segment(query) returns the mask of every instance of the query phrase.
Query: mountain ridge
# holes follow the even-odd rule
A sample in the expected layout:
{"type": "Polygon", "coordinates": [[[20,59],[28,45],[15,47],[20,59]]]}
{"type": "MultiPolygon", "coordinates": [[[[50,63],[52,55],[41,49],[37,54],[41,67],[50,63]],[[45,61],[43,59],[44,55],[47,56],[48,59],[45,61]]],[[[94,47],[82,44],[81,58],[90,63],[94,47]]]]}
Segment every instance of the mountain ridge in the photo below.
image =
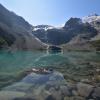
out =
{"type": "Polygon", "coordinates": [[[38,49],[45,49],[46,47],[46,45],[40,41],[38,41],[34,35],[32,33],[32,25],[31,25],[25,20],[23,18],[8,10],[0,4],[0,48],[4,48],[4,47],[9,49],[13,49],[17,50],[18,48],[18,50],[23,49],[31,50],[38,49]],[[9,43],[10,41],[10,45],[9,43]]]}
{"type": "MultiPolygon", "coordinates": [[[[76,45],[76,47],[77,49],[79,45],[79,49],[84,44],[85,49],[87,46],[85,47],[85,45],[89,44],[91,48],[93,46],[95,46],[91,44],[94,44],[93,41],[96,43],[99,43],[94,41],[100,40],[100,16],[96,14],[95,15],[87,16],[83,18],[75,18],[71,17],[65,24],[63,27],[56,27],[49,25],[41,25],[33,26],[30,24],[24,19],[20,16],[19,16],[12,12],[8,10],[0,4],[0,48],[5,48],[16,49],[20,50],[21,49],[25,49],[29,50],[34,49],[46,49],[47,47],[47,45],[54,45],[61,46],[64,48],[66,48],[68,45],[68,48],[76,45]]],[[[97,46],[96,48],[98,48],[97,46]]]]}

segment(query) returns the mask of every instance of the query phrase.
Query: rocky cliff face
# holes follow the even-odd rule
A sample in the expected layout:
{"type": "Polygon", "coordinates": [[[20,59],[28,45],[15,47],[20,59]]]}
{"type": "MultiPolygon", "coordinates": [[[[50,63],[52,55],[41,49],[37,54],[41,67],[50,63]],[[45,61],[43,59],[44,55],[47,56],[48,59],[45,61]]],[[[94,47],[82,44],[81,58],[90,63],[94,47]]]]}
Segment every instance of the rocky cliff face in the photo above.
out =
{"type": "Polygon", "coordinates": [[[100,16],[96,14],[92,14],[94,15],[87,16],[82,18],[82,19],[84,23],[88,23],[92,25],[98,32],[98,34],[91,40],[96,40],[100,39],[100,16]]]}
{"type": "Polygon", "coordinates": [[[94,50],[94,48],[92,44],[91,43],[92,38],[93,38],[98,35],[98,31],[91,23],[87,22],[83,22],[83,20],[79,18],[72,18],[69,20],[68,21],[65,25],[64,28],[68,31],[69,31],[70,34],[73,34],[73,36],[70,41],[62,46],[64,49],[73,50],[94,50]]]}
{"type": "Polygon", "coordinates": [[[9,11],[0,4],[0,48],[4,48],[17,49],[32,49],[30,50],[37,49],[45,49],[46,47],[46,45],[37,39],[32,33],[32,26],[26,21],[21,17],[12,12],[9,11]]]}

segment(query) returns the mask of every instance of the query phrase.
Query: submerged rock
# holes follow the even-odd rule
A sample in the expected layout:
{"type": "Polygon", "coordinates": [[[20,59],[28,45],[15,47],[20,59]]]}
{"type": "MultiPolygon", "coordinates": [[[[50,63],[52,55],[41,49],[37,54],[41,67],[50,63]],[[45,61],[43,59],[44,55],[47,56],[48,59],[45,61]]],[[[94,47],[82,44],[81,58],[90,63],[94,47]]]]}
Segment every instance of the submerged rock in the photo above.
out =
{"type": "Polygon", "coordinates": [[[14,99],[12,100],[34,100],[36,99],[28,98],[16,98],[14,99]]]}
{"type": "Polygon", "coordinates": [[[0,100],[93,100],[100,100],[100,87],[95,87],[89,84],[83,83],[82,82],[76,83],[66,82],[66,81],[61,73],[52,70],[51,73],[49,70],[43,70],[44,69],[40,70],[28,71],[28,72],[27,76],[23,78],[20,82],[17,82],[13,84],[10,86],[3,88],[1,92],[0,93],[0,100]],[[47,72],[45,73],[43,72],[46,71],[47,72]],[[49,71],[49,73],[47,73],[48,71],[49,71]]]}
{"type": "Polygon", "coordinates": [[[61,86],[60,89],[61,87],[61,91],[64,96],[71,96],[72,94],[70,88],[65,86],[61,86]]]}
{"type": "Polygon", "coordinates": [[[93,93],[93,98],[96,98],[96,100],[100,100],[100,87],[95,88],[94,93],[93,93]],[[98,99],[97,99],[98,98],[98,99]]]}
{"type": "Polygon", "coordinates": [[[26,95],[25,94],[24,92],[17,91],[19,92],[15,91],[9,91],[5,90],[7,91],[1,91],[0,94],[0,100],[13,100],[15,98],[20,98],[26,95]]]}
{"type": "Polygon", "coordinates": [[[16,83],[3,89],[0,93],[0,100],[1,100],[2,97],[2,100],[50,100],[51,100],[52,97],[52,100],[61,100],[64,98],[64,95],[70,95],[70,92],[66,84],[66,80],[65,82],[63,75],[61,73],[54,71],[52,73],[44,74],[38,73],[38,74],[33,72],[28,75],[19,82],[16,83]],[[6,96],[6,99],[5,98],[6,96]]]}
{"type": "Polygon", "coordinates": [[[53,98],[51,94],[50,96],[49,96],[44,100],[56,100],[54,97],[53,98]]]}
{"type": "Polygon", "coordinates": [[[92,92],[93,92],[94,88],[92,85],[82,83],[78,83],[77,86],[77,90],[80,96],[87,97],[89,97],[92,92]]]}

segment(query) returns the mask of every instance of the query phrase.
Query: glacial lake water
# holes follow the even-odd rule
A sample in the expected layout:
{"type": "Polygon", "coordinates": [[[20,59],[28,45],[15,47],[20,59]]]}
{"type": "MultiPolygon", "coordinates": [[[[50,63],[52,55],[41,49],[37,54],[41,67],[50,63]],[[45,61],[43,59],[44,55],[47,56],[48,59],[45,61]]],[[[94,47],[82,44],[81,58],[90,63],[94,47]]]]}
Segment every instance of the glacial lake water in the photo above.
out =
{"type": "Polygon", "coordinates": [[[92,52],[83,52],[73,51],[58,53],[49,53],[45,51],[46,52],[34,51],[20,51],[12,52],[0,51],[0,90],[3,86],[4,87],[11,84],[16,81],[17,81],[18,77],[20,72],[30,68],[36,67],[37,68],[41,67],[50,68],[54,68],[52,69],[57,70],[65,75],[66,79],[69,78],[76,78],[74,79],[79,80],[81,75],[83,79],[87,74],[90,70],[91,71],[90,63],[100,65],[100,53],[92,52]]]}

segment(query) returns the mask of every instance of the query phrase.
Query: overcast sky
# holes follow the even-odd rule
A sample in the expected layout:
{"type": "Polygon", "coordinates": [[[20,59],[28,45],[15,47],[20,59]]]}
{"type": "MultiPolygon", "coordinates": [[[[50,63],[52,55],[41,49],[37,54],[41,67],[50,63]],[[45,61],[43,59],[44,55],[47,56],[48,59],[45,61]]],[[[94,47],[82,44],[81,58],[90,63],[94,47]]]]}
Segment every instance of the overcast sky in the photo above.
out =
{"type": "Polygon", "coordinates": [[[5,7],[19,15],[23,17],[30,23],[33,25],[46,24],[57,26],[64,24],[70,17],[81,17],[89,15],[93,13],[95,13],[100,14],[100,0],[0,0],[0,3],[4,5],[5,7]]]}

